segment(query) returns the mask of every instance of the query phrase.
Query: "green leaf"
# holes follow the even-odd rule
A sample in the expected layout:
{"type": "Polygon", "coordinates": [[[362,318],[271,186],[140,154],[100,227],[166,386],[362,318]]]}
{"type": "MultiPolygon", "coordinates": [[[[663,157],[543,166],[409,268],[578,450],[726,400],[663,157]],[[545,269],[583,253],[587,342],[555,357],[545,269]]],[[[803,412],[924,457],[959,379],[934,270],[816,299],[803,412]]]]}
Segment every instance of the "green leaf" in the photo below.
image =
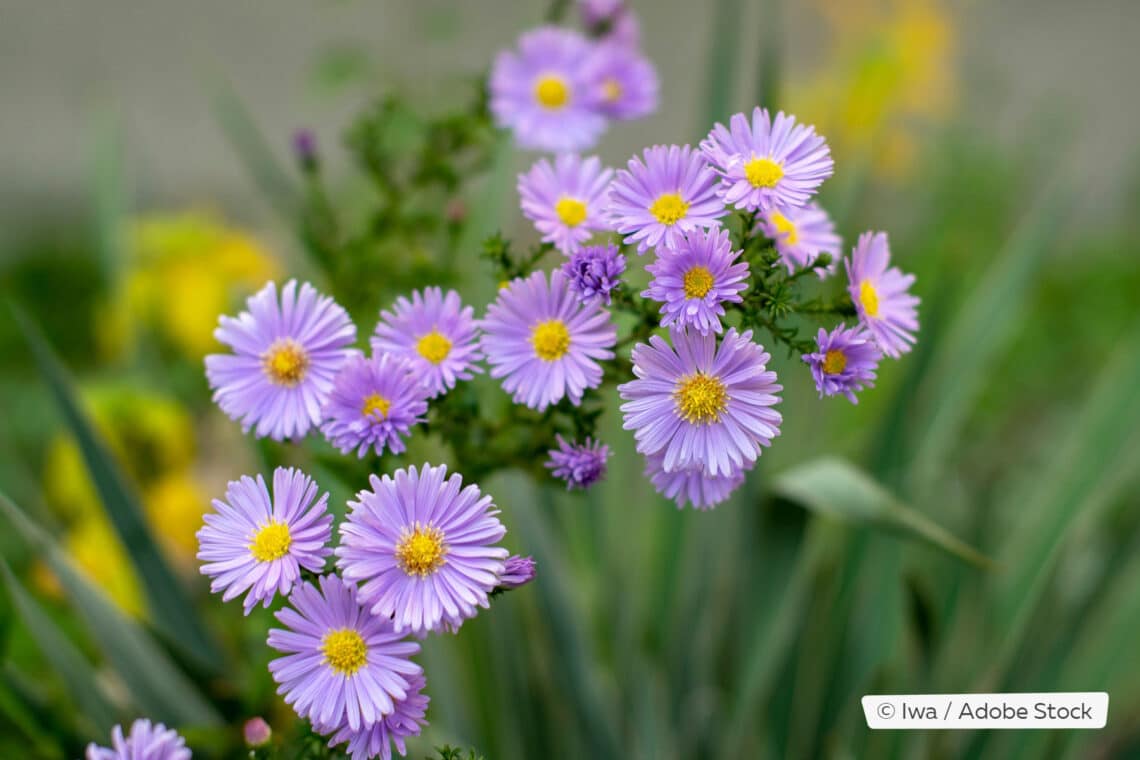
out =
{"type": "Polygon", "coordinates": [[[105,445],[81,408],[66,371],[36,326],[15,307],[14,312],[44,378],[77,442],[104,509],[116,531],[146,591],[150,611],[159,630],[204,667],[216,669],[221,655],[193,612],[189,597],[162,555],[145,519],[139,502],[105,445]]]}
{"type": "Polygon", "coordinates": [[[773,485],[774,492],[817,513],[878,526],[919,539],[975,566],[985,568],[992,564],[989,559],[923,515],[902,504],[868,475],[847,462],[831,458],[823,458],[794,468],[779,475],[773,485]]]}
{"type": "Polygon", "coordinates": [[[214,97],[214,110],[224,135],[253,181],[277,213],[290,224],[295,222],[299,199],[299,193],[289,174],[280,165],[265,137],[240,99],[230,89],[223,89],[214,97]]]}
{"type": "Polygon", "coordinates": [[[16,609],[40,651],[65,683],[68,693],[78,706],[80,713],[89,719],[93,728],[101,732],[109,731],[116,721],[116,712],[103,693],[96,679],[94,670],[75,646],[59,629],[34,598],[22,586],[4,561],[0,559],[0,574],[16,609]]]}
{"type": "Polygon", "coordinates": [[[176,725],[221,725],[221,718],[196,687],[143,628],[125,617],[101,592],[78,573],[58,545],[26,516],[5,494],[0,493],[0,510],[33,550],[47,562],[108,660],[125,683],[132,702],[153,719],[176,725]]]}

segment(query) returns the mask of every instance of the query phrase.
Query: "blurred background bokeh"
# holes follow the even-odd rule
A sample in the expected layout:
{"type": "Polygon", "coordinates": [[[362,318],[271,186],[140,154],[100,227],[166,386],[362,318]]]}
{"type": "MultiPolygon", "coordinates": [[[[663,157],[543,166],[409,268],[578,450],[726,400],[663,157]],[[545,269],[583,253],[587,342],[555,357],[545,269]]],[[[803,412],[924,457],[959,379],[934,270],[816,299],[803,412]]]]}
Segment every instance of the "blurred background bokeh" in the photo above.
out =
{"type": "MultiPolygon", "coordinates": [[[[649,143],[696,142],[714,122],[758,103],[791,110],[830,139],[838,169],[822,195],[847,242],[867,228],[888,230],[899,265],[917,274],[923,321],[918,352],[882,368],[879,385],[854,408],[838,398],[819,401],[797,361],[776,357],[786,390],[783,434],[737,497],[710,513],[678,512],[646,484],[615,410],[603,417],[604,438],[616,449],[609,480],[584,497],[508,472],[484,484],[503,509],[510,549],[536,555],[540,578],[450,636],[426,643],[432,725],[411,756],[445,741],[477,748],[487,757],[1140,757],[1140,461],[1140,150],[1136,141],[1139,4],[1129,0],[965,2],[943,0],[639,1],[644,49],[661,74],[661,110],[650,119],[610,129],[597,151],[612,166],[649,143]],[[1101,732],[870,734],[862,723],[861,693],[1109,690],[1109,728],[1101,732]],[[884,490],[994,559],[982,570],[893,532],[772,498],[770,482],[822,455],[844,456],[866,470],[884,490]]],[[[261,713],[286,734],[291,720],[264,673],[266,613],[246,619],[207,597],[193,558],[201,515],[230,479],[260,469],[276,452],[251,445],[211,403],[201,367],[217,320],[269,278],[315,275],[278,188],[300,183],[290,144],[297,128],[314,130],[334,205],[359,206],[363,183],[340,146],[350,120],[380,96],[395,92],[424,113],[459,107],[496,52],[543,18],[547,4],[520,0],[230,3],[223,2],[7,2],[0,20],[0,390],[0,487],[140,632],[151,624],[143,584],[105,511],[78,442],[37,367],[11,303],[38,327],[72,374],[74,394],[139,498],[150,529],[211,630],[223,631],[226,678],[171,654],[209,703],[185,729],[205,756],[230,756],[242,719],[261,713]]],[[[66,757],[107,731],[42,646],[45,621],[72,641],[116,716],[147,714],[149,695],[134,692],[45,552],[3,514],[0,531],[5,583],[0,598],[0,757],[66,757]]],[[[536,236],[518,212],[513,177],[534,159],[503,143],[493,166],[455,200],[466,210],[452,280],[480,311],[497,285],[477,256],[479,239],[496,230],[527,243],[536,236]]],[[[404,276],[362,282],[351,303],[366,335],[378,310],[415,283],[404,276]]],[[[325,483],[339,501],[364,483],[325,483]]],[[[414,259],[422,252],[396,247],[384,255],[414,259]]]]}

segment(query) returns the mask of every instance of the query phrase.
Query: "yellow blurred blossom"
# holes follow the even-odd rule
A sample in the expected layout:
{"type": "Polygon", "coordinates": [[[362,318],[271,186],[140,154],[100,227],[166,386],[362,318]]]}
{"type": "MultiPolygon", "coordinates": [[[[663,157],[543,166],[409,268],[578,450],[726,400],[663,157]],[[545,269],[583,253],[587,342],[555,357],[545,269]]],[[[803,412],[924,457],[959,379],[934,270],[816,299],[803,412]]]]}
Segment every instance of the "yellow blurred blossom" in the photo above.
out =
{"type": "Polygon", "coordinates": [[[209,499],[186,471],[165,476],[148,488],[144,496],[145,509],[150,524],[161,541],[166,552],[186,565],[193,566],[197,548],[196,531],[203,526],[203,516],[209,506],[209,499]]]}

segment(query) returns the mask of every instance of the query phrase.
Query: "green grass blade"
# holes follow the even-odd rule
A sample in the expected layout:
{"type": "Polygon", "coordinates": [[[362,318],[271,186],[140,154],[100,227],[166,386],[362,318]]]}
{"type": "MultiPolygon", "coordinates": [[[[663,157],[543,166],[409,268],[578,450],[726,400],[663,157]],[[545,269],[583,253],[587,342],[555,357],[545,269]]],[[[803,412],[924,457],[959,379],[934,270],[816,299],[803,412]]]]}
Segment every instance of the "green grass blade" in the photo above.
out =
{"type": "Polygon", "coordinates": [[[989,559],[923,515],[902,504],[869,476],[852,465],[839,459],[822,458],[791,469],[779,475],[772,486],[775,492],[817,513],[882,527],[923,541],[975,566],[988,567],[991,563],[989,559]]]}
{"type": "Polygon", "coordinates": [[[296,214],[299,202],[299,193],[295,184],[279,162],[265,137],[240,99],[229,88],[224,88],[214,97],[214,110],[223,134],[255,185],[282,219],[291,225],[296,223],[296,214]]]}
{"type": "Polygon", "coordinates": [[[89,719],[92,728],[102,734],[108,732],[116,721],[116,712],[99,687],[94,670],[75,646],[59,629],[34,598],[23,587],[4,561],[0,559],[0,575],[17,612],[40,650],[67,687],[67,691],[82,715],[89,719]]]}
{"type": "Polygon", "coordinates": [[[0,511],[34,551],[47,562],[109,662],[123,680],[133,703],[153,719],[175,725],[219,726],[222,719],[197,688],[150,636],[139,625],[128,619],[96,588],[78,573],[62,551],[47,534],[31,522],[19,508],[0,492],[0,511]]]}
{"type": "Polygon", "coordinates": [[[715,122],[727,122],[729,116],[739,68],[739,49],[743,31],[741,21],[744,9],[742,0],[717,0],[714,11],[713,34],[708,47],[705,81],[706,104],[704,118],[698,126],[699,138],[703,138],[715,122]]]}
{"type": "Polygon", "coordinates": [[[66,371],[36,326],[18,310],[13,310],[32,351],[39,369],[77,442],[104,509],[130,558],[146,591],[149,607],[157,627],[161,632],[206,668],[216,668],[220,654],[193,612],[189,597],[163,556],[147,524],[136,496],[81,407],[66,371]]]}

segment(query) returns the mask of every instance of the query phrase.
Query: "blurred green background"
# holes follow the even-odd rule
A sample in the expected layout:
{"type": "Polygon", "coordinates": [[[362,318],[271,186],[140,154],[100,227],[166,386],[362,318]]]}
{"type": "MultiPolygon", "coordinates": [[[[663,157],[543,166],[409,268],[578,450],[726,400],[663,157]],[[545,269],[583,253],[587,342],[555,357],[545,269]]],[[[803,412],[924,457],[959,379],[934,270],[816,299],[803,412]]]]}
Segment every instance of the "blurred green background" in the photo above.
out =
{"type": "MultiPolygon", "coordinates": [[[[1135,42],[1140,6],[1130,2],[953,3],[936,0],[634,2],[662,82],[661,112],[644,122],[613,127],[598,151],[613,166],[647,143],[697,141],[715,121],[760,102],[789,109],[829,137],[838,165],[822,196],[849,244],[862,229],[887,229],[899,266],[917,274],[923,327],[917,352],[888,365],[858,406],[818,398],[799,361],[775,357],[785,389],[783,433],[735,498],[710,513],[678,512],[646,483],[613,403],[601,423],[615,451],[609,479],[584,497],[508,472],[483,484],[503,510],[510,549],[537,557],[539,580],[498,600],[458,634],[425,643],[431,727],[410,745],[413,758],[444,742],[474,747],[488,758],[549,757],[1030,758],[1140,757],[1140,266],[1140,155],[1135,142],[1135,42]],[[862,693],[1108,690],[1109,726],[1101,732],[868,732],[858,700],[862,693]],[[903,504],[993,559],[978,568],[918,541],[897,516],[903,504]]],[[[320,277],[298,241],[288,198],[302,184],[289,158],[289,135],[300,126],[316,130],[334,207],[366,207],[367,189],[340,144],[351,117],[391,91],[424,113],[460,106],[494,53],[544,16],[541,2],[115,3],[17,3],[5,9],[0,27],[0,166],[0,295],[0,516],[0,757],[75,757],[117,719],[146,715],[178,725],[202,757],[237,757],[242,720],[263,714],[283,737],[297,730],[265,671],[267,612],[248,617],[208,596],[193,559],[202,512],[229,480],[285,459],[308,467],[339,503],[363,482],[346,482],[310,447],[253,446],[211,403],[201,368],[217,319],[270,277],[320,277]],[[182,594],[156,606],[155,587],[182,594]]],[[[534,159],[501,143],[492,166],[457,197],[467,212],[448,266],[465,299],[481,310],[497,285],[476,254],[481,238],[497,229],[526,244],[536,238],[518,212],[513,177],[534,159]]],[[[393,274],[361,280],[348,298],[362,335],[400,291],[419,286],[419,264],[439,255],[397,239],[382,252],[393,274]]],[[[423,440],[412,451],[447,462],[446,442],[423,440]]],[[[488,384],[483,397],[502,404],[504,394],[488,384]]]]}

